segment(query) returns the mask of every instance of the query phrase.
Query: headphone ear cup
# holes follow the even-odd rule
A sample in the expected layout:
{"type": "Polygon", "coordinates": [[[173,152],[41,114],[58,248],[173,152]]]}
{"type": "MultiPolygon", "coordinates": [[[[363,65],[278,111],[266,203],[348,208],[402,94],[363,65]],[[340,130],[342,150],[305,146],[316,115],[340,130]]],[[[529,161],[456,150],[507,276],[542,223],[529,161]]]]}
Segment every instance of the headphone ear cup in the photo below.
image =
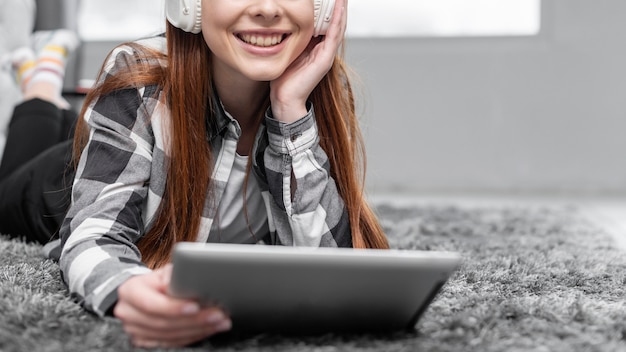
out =
{"type": "Polygon", "coordinates": [[[174,26],[188,32],[196,34],[201,31],[201,8],[202,0],[166,0],[166,7],[165,11],[167,20],[174,26]]]}
{"type": "Polygon", "coordinates": [[[325,35],[331,20],[335,4],[335,0],[314,0],[314,37],[321,35],[325,35]]]}

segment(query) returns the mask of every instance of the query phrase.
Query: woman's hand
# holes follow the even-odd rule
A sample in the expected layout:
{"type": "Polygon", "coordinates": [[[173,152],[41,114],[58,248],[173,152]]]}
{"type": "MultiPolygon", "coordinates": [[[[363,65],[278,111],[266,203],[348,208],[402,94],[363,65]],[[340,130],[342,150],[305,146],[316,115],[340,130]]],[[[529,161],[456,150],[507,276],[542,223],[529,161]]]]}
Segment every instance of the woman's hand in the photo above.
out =
{"type": "Polygon", "coordinates": [[[313,90],[332,66],[339,47],[343,40],[347,22],[347,0],[336,0],[331,22],[325,36],[321,36],[312,38],[307,48],[286,70],[280,77],[270,83],[270,97],[273,116],[277,119],[286,123],[293,122],[307,114],[306,101],[313,90]]]}
{"type": "Polygon", "coordinates": [[[212,307],[203,309],[194,301],[177,299],[168,295],[167,291],[171,274],[171,264],[148,274],[136,276],[129,279],[118,288],[118,302],[114,309],[114,315],[122,321],[124,328],[134,346],[149,348],[162,347],[182,347],[201,340],[216,333],[226,331],[231,328],[231,320],[218,308],[212,307]]]}

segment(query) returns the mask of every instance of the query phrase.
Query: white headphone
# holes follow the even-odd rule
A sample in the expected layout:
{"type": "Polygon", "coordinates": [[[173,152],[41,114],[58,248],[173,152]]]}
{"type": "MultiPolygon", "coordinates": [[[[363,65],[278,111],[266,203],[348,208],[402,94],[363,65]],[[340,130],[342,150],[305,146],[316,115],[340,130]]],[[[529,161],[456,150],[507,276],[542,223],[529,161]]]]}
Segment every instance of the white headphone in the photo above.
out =
{"type": "MultiPolygon", "coordinates": [[[[167,19],[172,25],[185,31],[196,34],[201,31],[201,6],[202,0],[166,0],[166,15],[167,19]]],[[[333,12],[335,0],[314,0],[314,36],[325,35],[329,25],[333,12]]]]}

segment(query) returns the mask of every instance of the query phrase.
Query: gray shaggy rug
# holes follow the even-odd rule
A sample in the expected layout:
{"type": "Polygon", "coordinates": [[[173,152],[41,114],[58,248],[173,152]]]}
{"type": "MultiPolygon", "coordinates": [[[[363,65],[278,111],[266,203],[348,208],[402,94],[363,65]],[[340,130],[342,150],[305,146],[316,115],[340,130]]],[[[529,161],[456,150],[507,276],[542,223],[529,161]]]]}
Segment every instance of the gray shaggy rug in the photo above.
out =
{"type": "MultiPolygon", "coordinates": [[[[463,207],[432,205],[394,207],[380,204],[376,210],[394,248],[460,251],[465,259],[463,265],[446,285],[417,324],[415,331],[390,334],[327,334],[319,336],[302,336],[262,335],[217,337],[178,351],[313,351],[317,352],[352,351],[626,351],[626,255],[614,245],[610,236],[591,223],[575,207],[463,207]]],[[[58,265],[40,257],[41,246],[0,237],[0,351],[133,351],[118,321],[112,318],[102,320],[86,312],[70,298],[60,280],[58,265]]]]}

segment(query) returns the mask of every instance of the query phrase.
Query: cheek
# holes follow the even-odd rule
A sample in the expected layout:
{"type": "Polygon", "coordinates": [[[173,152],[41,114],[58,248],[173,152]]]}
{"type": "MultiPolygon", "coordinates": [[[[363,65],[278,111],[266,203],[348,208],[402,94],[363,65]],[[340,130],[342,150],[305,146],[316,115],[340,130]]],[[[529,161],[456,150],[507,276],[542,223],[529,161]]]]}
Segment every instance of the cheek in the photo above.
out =
{"type": "Polygon", "coordinates": [[[227,24],[223,18],[221,19],[215,15],[217,14],[212,12],[211,16],[203,17],[202,28],[202,34],[205,41],[210,50],[214,52],[218,52],[221,48],[222,50],[226,44],[227,38],[228,40],[227,24]]]}
{"type": "Polygon", "coordinates": [[[312,38],[312,36],[308,35],[304,35],[299,38],[299,41],[295,47],[294,50],[293,60],[302,54],[306,49],[312,38]]]}
{"type": "Polygon", "coordinates": [[[312,34],[310,35],[312,36],[314,29],[314,10],[312,5],[312,1],[311,0],[311,4],[307,9],[307,11],[300,11],[299,19],[299,23],[301,23],[302,29],[304,31],[308,31],[312,34]]]}
{"type": "Polygon", "coordinates": [[[202,13],[202,23],[201,25],[203,33],[205,31],[217,33],[217,32],[226,30],[235,20],[238,9],[227,6],[217,1],[212,2],[212,5],[206,4],[210,2],[206,0],[203,4],[202,13]]]}
{"type": "Polygon", "coordinates": [[[206,44],[210,50],[210,51],[214,53],[216,52],[220,52],[220,47],[221,49],[222,45],[219,40],[219,36],[218,38],[214,33],[216,33],[211,29],[213,28],[206,28],[203,26],[202,30],[202,34],[206,44]]]}
{"type": "Polygon", "coordinates": [[[313,0],[300,0],[298,1],[294,1],[290,3],[286,2],[283,3],[285,13],[288,18],[288,20],[298,26],[302,32],[310,32],[312,37],[314,26],[314,11],[313,0]]]}

